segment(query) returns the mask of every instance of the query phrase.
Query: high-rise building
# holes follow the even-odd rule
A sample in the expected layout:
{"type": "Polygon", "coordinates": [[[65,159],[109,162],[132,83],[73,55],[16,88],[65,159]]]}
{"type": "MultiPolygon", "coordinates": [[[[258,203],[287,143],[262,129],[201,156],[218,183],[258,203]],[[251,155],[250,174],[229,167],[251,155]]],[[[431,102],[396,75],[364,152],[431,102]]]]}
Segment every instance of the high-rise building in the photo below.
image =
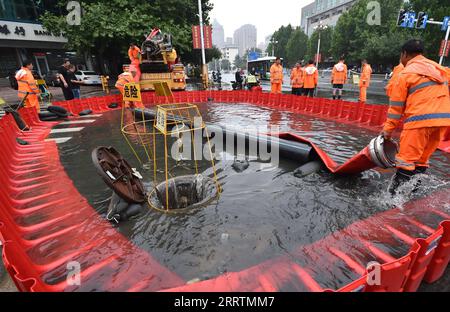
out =
{"type": "Polygon", "coordinates": [[[214,20],[212,24],[212,39],[213,45],[220,49],[224,47],[225,43],[225,38],[224,29],[222,25],[215,19],[214,20]]]}
{"type": "Polygon", "coordinates": [[[227,45],[232,45],[233,43],[233,38],[229,37],[227,37],[225,43],[227,45]]]}
{"type": "Polygon", "coordinates": [[[221,49],[222,55],[222,59],[227,59],[230,63],[232,66],[234,63],[235,59],[238,54],[238,47],[236,46],[230,45],[226,45],[225,47],[221,49]]]}
{"type": "Polygon", "coordinates": [[[257,47],[257,30],[255,26],[253,25],[247,24],[242,26],[234,32],[234,44],[238,47],[240,56],[243,56],[248,49],[255,48],[257,47]]]}
{"type": "Polygon", "coordinates": [[[335,26],[339,18],[342,14],[350,9],[358,0],[315,0],[314,2],[302,8],[301,17],[301,27],[306,34],[310,36],[314,33],[315,29],[319,24],[320,22],[324,25],[331,26],[335,26]]]}

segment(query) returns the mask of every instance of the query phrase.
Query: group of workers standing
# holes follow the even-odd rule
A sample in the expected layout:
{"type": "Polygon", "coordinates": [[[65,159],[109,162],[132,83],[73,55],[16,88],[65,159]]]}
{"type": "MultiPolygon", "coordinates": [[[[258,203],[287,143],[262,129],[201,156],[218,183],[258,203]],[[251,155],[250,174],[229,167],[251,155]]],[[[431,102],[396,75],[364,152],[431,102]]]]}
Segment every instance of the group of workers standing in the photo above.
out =
{"type": "MultiPolygon", "coordinates": [[[[302,64],[298,62],[292,70],[290,75],[290,79],[292,90],[292,94],[300,96],[305,96],[314,97],[315,91],[318,85],[319,79],[319,72],[312,59],[310,60],[306,66],[302,67],[302,64]]],[[[344,86],[347,82],[348,78],[348,69],[343,57],[341,58],[338,63],[334,65],[331,76],[331,82],[333,86],[333,99],[341,99],[344,86]]],[[[271,67],[270,71],[271,93],[282,93],[283,75],[283,69],[280,58],[277,58],[275,62],[271,67]]],[[[360,91],[359,101],[365,103],[367,100],[367,90],[370,84],[372,69],[366,60],[362,61],[361,75],[359,83],[360,91]]]]}

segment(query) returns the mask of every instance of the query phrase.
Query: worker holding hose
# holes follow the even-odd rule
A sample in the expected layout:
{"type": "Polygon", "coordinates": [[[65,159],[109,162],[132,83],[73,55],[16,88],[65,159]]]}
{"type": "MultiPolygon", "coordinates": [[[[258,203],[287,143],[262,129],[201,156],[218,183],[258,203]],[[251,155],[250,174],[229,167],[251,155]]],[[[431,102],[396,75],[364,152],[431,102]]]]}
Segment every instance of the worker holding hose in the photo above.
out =
{"type": "Polygon", "coordinates": [[[391,139],[392,133],[399,125],[401,120],[404,119],[404,124],[400,139],[400,147],[399,152],[396,156],[396,163],[397,171],[389,188],[392,195],[396,194],[399,186],[408,181],[415,175],[425,173],[429,165],[429,160],[443,138],[450,124],[450,99],[446,69],[433,61],[423,57],[424,45],[422,41],[413,39],[404,44],[401,51],[401,62],[405,67],[397,77],[394,86],[391,90],[388,114],[382,133],[385,139],[391,139]]]}
{"type": "Polygon", "coordinates": [[[18,83],[18,96],[21,101],[25,98],[25,104],[24,102],[25,107],[34,107],[39,113],[40,109],[39,100],[38,98],[40,91],[38,87],[31,71],[33,70],[33,63],[29,60],[25,60],[22,67],[16,74],[15,77],[18,83]]]}

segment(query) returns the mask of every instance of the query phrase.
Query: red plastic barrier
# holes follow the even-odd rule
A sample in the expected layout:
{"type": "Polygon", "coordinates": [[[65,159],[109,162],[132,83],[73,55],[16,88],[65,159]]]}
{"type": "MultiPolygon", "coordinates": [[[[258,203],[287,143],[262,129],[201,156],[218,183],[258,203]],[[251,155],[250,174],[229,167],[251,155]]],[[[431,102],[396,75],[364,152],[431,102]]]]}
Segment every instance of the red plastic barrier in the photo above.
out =
{"type": "Polygon", "coordinates": [[[448,216],[449,220],[445,221],[441,224],[442,237],[436,250],[433,258],[430,263],[424,278],[425,281],[429,283],[433,283],[442,277],[450,261],[450,216],[448,216]]]}

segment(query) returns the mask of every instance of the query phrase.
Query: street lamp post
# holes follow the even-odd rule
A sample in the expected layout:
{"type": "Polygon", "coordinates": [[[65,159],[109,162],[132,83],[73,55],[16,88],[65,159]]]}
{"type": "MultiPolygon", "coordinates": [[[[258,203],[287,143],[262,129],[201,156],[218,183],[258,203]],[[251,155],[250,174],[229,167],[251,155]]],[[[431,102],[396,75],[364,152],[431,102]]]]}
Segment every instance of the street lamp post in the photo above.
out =
{"type": "Polygon", "coordinates": [[[203,22],[202,9],[202,5],[201,0],[198,0],[199,17],[200,31],[201,44],[202,64],[202,76],[205,89],[208,87],[208,71],[206,63],[206,59],[205,48],[204,39],[203,22]]]}
{"type": "Polygon", "coordinates": [[[321,43],[321,31],[327,29],[328,27],[327,25],[323,25],[322,22],[319,22],[319,25],[315,27],[315,31],[316,29],[318,32],[318,42],[316,58],[316,67],[318,70],[319,64],[319,58],[321,43]]]}
{"type": "Polygon", "coordinates": [[[270,42],[272,45],[272,56],[275,56],[274,52],[275,48],[275,44],[278,44],[278,41],[276,41],[272,38],[270,42]]]}

